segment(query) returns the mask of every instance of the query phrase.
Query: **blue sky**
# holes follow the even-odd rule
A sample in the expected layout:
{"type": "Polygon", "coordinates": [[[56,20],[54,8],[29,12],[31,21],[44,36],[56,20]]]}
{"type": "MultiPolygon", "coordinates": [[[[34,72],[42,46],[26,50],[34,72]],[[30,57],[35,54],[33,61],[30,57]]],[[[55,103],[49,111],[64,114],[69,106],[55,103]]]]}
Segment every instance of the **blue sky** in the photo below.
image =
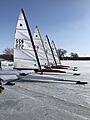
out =
{"type": "Polygon", "coordinates": [[[45,38],[46,33],[49,36],[50,40],[54,40],[58,48],[61,48],[67,50],[68,54],[70,54],[70,52],[75,52],[79,54],[79,56],[90,56],[90,0],[0,0],[0,54],[6,48],[12,48],[13,46],[15,29],[18,16],[21,8],[23,8],[26,14],[27,19],[29,23],[32,34],[33,33],[36,25],[39,27],[42,37],[43,38],[45,38]]]}

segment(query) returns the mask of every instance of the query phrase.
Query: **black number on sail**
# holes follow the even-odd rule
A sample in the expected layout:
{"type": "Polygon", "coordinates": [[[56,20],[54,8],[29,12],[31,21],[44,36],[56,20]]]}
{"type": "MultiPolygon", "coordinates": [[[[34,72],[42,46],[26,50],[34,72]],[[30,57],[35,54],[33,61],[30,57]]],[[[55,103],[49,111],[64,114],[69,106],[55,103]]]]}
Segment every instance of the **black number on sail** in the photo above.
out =
{"type": "Polygon", "coordinates": [[[24,45],[24,41],[21,39],[16,39],[16,48],[22,48],[23,50],[24,45]]]}

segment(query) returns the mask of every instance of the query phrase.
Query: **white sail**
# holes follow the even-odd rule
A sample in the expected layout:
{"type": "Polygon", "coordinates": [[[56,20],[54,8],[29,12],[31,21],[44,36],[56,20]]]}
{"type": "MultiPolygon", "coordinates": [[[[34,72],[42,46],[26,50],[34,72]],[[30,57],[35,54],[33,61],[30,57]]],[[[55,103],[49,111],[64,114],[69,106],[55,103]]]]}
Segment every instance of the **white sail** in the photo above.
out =
{"type": "Polygon", "coordinates": [[[56,63],[59,64],[61,64],[57,53],[56,47],[54,41],[52,41],[51,44],[52,49],[54,54],[55,60],[56,58],[56,63]]]}
{"type": "Polygon", "coordinates": [[[47,56],[48,56],[49,64],[55,64],[55,62],[52,54],[51,49],[48,42],[47,37],[45,37],[44,42],[44,44],[47,56]]]}
{"type": "Polygon", "coordinates": [[[25,18],[22,11],[21,10],[17,23],[15,35],[14,50],[14,68],[33,69],[37,69],[38,67],[37,61],[36,58],[33,47],[32,46],[31,40],[27,27],[25,20],[25,18]]]}
{"type": "Polygon", "coordinates": [[[35,46],[38,56],[40,63],[41,66],[48,65],[48,59],[45,52],[44,44],[39,31],[38,27],[36,26],[33,38],[35,46]]]}

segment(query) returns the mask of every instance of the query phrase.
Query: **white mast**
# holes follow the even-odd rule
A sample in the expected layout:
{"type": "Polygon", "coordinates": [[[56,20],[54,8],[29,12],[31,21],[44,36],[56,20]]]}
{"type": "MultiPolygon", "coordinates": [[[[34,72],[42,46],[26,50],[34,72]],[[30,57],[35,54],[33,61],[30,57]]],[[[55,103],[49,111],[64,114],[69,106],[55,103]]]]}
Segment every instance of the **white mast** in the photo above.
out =
{"type": "Polygon", "coordinates": [[[14,48],[14,68],[19,69],[37,69],[41,66],[38,65],[38,61],[37,61],[35,52],[33,48],[34,45],[33,45],[31,33],[26,19],[23,9],[22,9],[19,16],[17,23],[15,35],[14,48]]]}

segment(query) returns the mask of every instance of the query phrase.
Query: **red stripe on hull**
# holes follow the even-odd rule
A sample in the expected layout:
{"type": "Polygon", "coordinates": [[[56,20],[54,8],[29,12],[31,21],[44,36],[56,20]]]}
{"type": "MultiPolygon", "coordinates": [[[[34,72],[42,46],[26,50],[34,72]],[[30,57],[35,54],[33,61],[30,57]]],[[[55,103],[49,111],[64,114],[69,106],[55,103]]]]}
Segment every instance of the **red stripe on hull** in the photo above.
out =
{"type": "Polygon", "coordinates": [[[43,66],[48,69],[48,68],[61,69],[68,69],[69,67],[70,66],[58,65],[57,66],[51,65],[53,66],[48,67],[50,66],[43,66]]]}
{"type": "Polygon", "coordinates": [[[58,66],[51,66],[51,68],[58,69],[68,69],[68,67],[61,66],[57,65],[58,66]]]}
{"type": "Polygon", "coordinates": [[[43,69],[41,70],[37,70],[37,72],[48,72],[61,73],[67,73],[64,71],[59,70],[47,69],[43,69]]]}

